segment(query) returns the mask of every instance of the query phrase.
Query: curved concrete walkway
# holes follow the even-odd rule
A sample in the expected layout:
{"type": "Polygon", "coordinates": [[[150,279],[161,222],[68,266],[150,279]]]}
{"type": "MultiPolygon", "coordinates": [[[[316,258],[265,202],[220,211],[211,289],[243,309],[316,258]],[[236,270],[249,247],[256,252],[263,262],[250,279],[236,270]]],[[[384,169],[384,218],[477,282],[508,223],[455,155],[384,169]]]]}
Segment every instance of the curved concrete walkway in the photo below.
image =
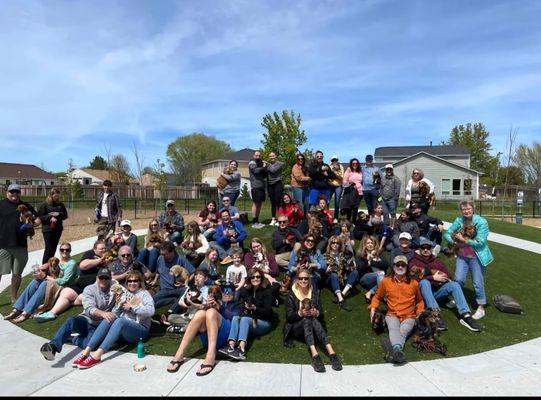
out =
{"type": "MultiPolygon", "coordinates": [[[[197,377],[195,373],[201,360],[188,359],[176,374],[166,373],[165,368],[170,357],[152,355],[143,358],[148,370],[134,373],[132,366],[138,360],[133,353],[112,352],[105,356],[103,363],[89,370],[80,370],[71,368],[71,362],[81,350],[69,344],[53,363],[45,360],[38,351],[44,339],[21,329],[13,324],[0,320],[0,350],[2,365],[0,376],[0,395],[77,396],[222,396],[226,395],[257,396],[465,396],[541,395],[541,338],[487,352],[461,357],[409,363],[398,368],[389,364],[346,366],[339,373],[330,368],[327,357],[323,357],[328,366],[325,374],[315,373],[310,365],[260,363],[219,361],[214,371],[206,377],[197,377]]],[[[523,249],[526,242],[529,251],[541,254],[541,244],[529,242],[501,235],[491,234],[488,240],[523,249]]],[[[74,255],[91,247],[95,237],[72,242],[74,255]]],[[[32,264],[41,262],[42,251],[31,252],[25,274],[30,272],[32,264]]],[[[4,276],[0,284],[0,291],[9,286],[10,276],[4,276]]],[[[138,235],[144,234],[145,230],[133,231],[138,235]]]]}

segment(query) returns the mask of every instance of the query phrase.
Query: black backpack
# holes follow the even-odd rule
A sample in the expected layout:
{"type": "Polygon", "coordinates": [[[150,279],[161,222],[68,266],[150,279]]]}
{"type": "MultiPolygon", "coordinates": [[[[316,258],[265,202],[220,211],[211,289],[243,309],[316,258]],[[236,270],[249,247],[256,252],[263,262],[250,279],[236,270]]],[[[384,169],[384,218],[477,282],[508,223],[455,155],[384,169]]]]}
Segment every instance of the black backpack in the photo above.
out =
{"type": "Polygon", "coordinates": [[[515,299],[510,296],[506,295],[495,295],[493,298],[493,302],[495,306],[499,311],[508,313],[517,314],[525,314],[521,306],[515,299]]]}

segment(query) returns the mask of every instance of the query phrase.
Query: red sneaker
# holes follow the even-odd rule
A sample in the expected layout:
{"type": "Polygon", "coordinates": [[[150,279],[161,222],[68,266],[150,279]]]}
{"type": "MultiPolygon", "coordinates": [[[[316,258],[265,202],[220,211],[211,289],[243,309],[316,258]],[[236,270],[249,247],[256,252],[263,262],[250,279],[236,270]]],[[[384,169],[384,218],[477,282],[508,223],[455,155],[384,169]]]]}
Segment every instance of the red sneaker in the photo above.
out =
{"type": "Polygon", "coordinates": [[[82,361],[78,364],[78,368],[81,369],[87,369],[92,367],[97,364],[101,363],[101,359],[99,360],[94,359],[92,356],[88,356],[82,361]]]}
{"type": "Polygon", "coordinates": [[[81,354],[72,362],[72,366],[73,368],[77,368],[81,362],[85,360],[88,357],[83,354],[81,354]]]}

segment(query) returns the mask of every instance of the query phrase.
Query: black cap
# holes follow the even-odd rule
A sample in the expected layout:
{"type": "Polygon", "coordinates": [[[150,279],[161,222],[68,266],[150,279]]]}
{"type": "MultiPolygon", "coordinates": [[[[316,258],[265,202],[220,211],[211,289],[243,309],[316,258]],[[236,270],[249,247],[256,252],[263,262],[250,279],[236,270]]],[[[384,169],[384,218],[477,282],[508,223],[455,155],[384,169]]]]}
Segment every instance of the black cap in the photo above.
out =
{"type": "Polygon", "coordinates": [[[106,277],[110,278],[112,277],[111,272],[108,268],[104,267],[99,270],[97,274],[97,277],[106,277]]]}
{"type": "Polygon", "coordinates": [[[370,154],[368,155],[366,155],[365,160],[365,161],[370,162],[374,161],[373,160],[373,156],[370,154]]]}

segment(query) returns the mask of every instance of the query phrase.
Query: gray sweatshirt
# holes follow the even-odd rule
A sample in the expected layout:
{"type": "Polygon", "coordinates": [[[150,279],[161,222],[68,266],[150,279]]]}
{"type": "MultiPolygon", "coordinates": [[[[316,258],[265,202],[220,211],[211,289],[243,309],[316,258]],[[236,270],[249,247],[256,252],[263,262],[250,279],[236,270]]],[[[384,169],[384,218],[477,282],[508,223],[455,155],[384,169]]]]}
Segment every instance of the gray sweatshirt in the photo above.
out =
{"type": "Polygon", "coordinates": [[[262,161],[260,165],[258,165],[255,160],[251,160],[248,165],[249,169],[250,176],[251,188],[265,188],[265,180],[267,173],[267,168],[263,166],[262,161]]]}
{"type": "MultiPolygon", "coordinates": [[[[84,312],[82,315],[87,319],[89,323],[95,326],[99,324],[103,319],[94,315],[95,310],[108,311],[112,311],[115,304],[115,295],[109,291],[111,290],[103,291],[99,288],[98,283],[93,284],[88,286],[83,291],[83,300],[82,300],[84,312]]],[[[111,280],[111,285],[118,283],[114,280],[111,280]]]]}
{"type": "Polygon", "coordinates": [[[269,185],[277,183],[277,182],[282,180],[282,175],[284,164],[285,166],[284,162],[278,161],[273,162],[275,163],[268,163],[267,167],[268,175],[268,183],[269,185]]]}
{"type": "Polygon", "coordinates": [[[400,195],[401,181],[397,176],[393,175],[389,177],[386,173],[383,177],[382,175],[380,192],[383,199],[386,200],[394,199],[398,200],[400,195]]]}
{"type": "Polygon", "coordinates": [[[232,173],[233,174],[228,174],[222,173],[222,176],[228,181],[227,185],[224,189],[224,194],[227,193],[233,193],[238,192],[240,191],[241,177],[241,173],[237,170],[232,173]]]}

